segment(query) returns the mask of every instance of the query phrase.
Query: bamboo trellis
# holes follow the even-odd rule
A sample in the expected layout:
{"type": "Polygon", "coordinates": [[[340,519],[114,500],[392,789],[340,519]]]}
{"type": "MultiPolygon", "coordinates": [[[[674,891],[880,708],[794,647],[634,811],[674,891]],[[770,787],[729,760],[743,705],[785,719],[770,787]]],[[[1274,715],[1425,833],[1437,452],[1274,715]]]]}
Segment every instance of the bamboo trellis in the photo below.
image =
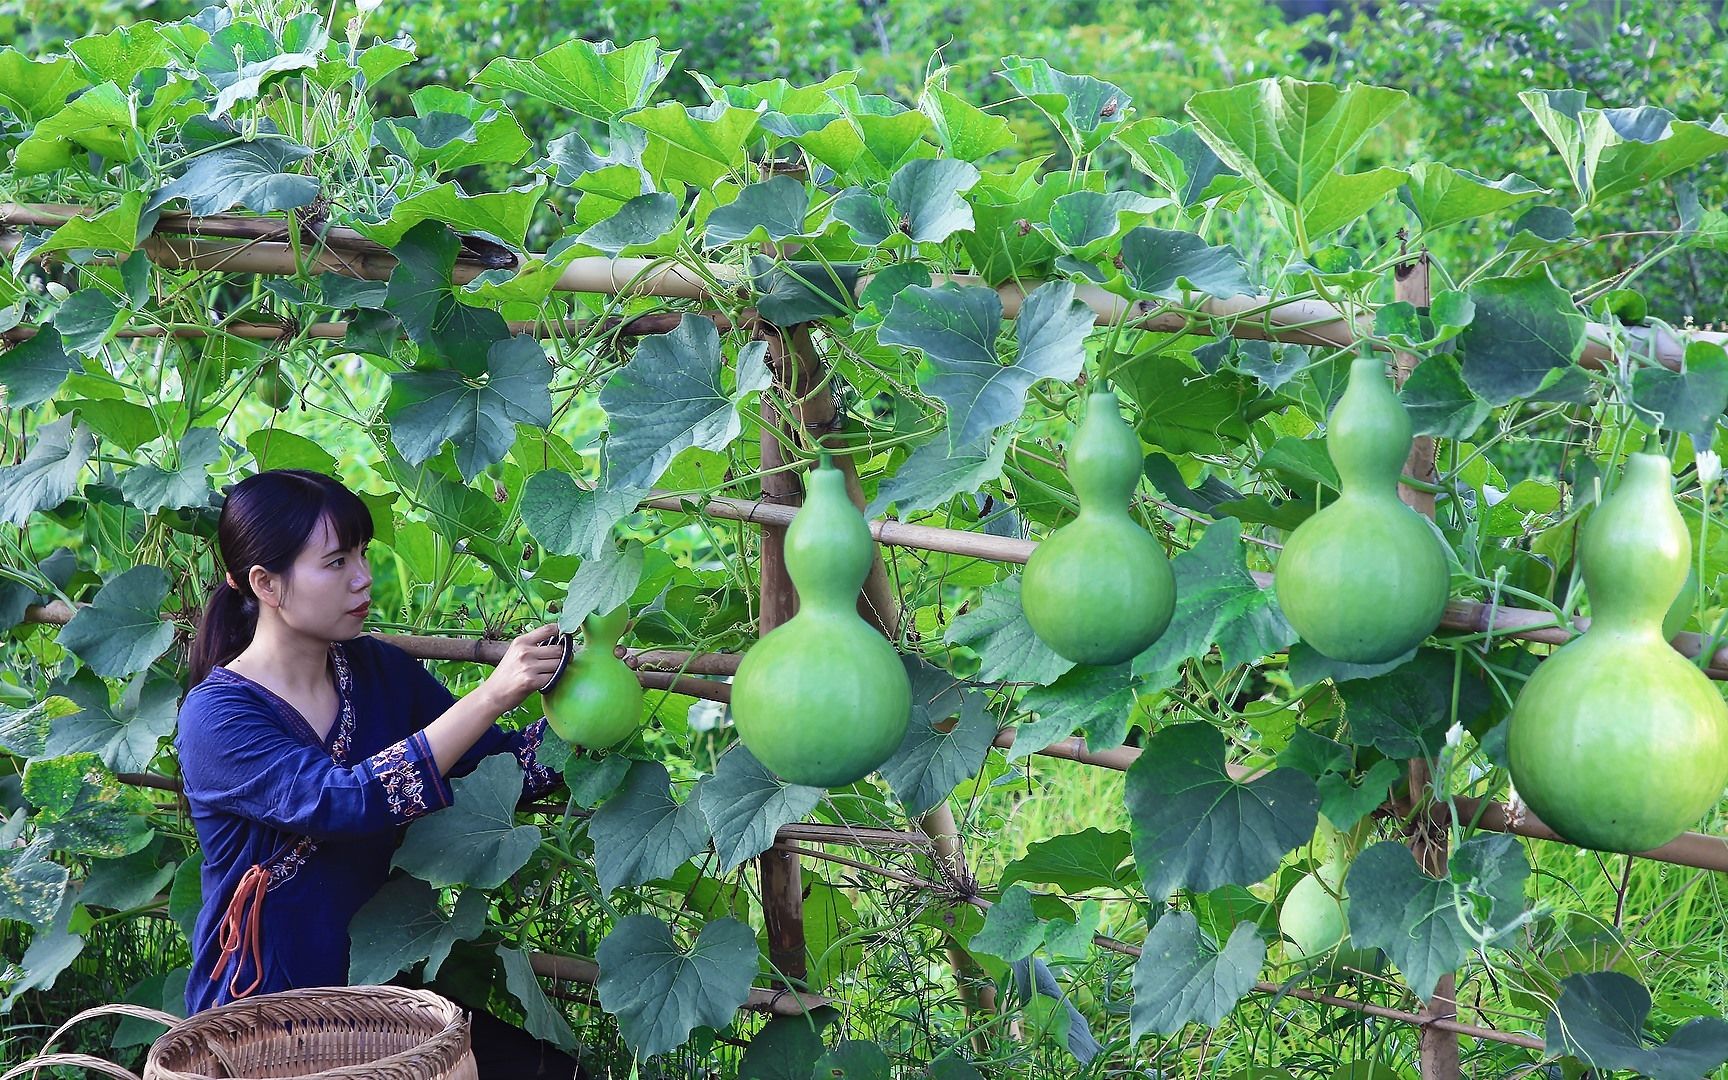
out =
{"type": "MultiPolygon", "coordinates": [[[[328,229],[318,236],[290,237],[286,223],[245,217],[164,215],[141,246],[162,267],[277,275],[324,271],[366,280],[387,280],[396,262],[386,249],[348,230],[328,229]]],[[[1203,300],[1204,321],[1080,285],[1075,292],[1103,325],[1123,320],[1140,329],[1232,334],[1236,337],[1342,348],[1357,343],[1369,325],[1319,301],[1278,303],[1262,296],[1203,300]]],[[[665,260],[578,258],[563,269],[556,290],[696,300],[712,299],[710,280],[731,288],[745,284],[739,267],[711,263],[699,274],[665,260]]],[[[1417,1026],[1422,1032],[1423,1076],[1434,1080],[1457,1077],[1457,1035],[1542,1050],[1540,1039],[1457,1022],[1448,978],[1420,1014],[1263,982],[1255,989],[1323,1003],[1417,1026]]],[[[724,702],[730,688],[714,678],[736,671],[737,655],[644,650],[630,653],[643,685],[724,702]]],[[[1542,611],[1455,600],[1447,606],[1441,627],[1487,638],[1508,637],[1559,645],[1575,633],[1542,611]]],[[[874,521],[870,532],[880,544],[1015,563],[1024,562],[1034,543],[891,521],[874,521]]],[[[770,606],[770,569],[776,568],[769,535],[788,526],[795,509],[765,492],[761,501],[711,497],[696,505],[680,497],[650,496],[643,506],[756,523],[764,528],[764,620],[770,606]]],[[[1685,345],[1664,329],[1611,328],[1589,323],[1580,364],[1597,369],[1613,366],[1627,350],[1677,370],[1685,345]]],[[[1561,839],[1532,817],[1488,800],[1455,797],[1430,807],[1419,819],[1444,829],[1454,812],[1478,828],[1549,840],[1561,839]]],[[[342,338],[348,326],[338,321],[307,326],[244,322],[216,328],[152,324],[121,328],[122,337],[195,337],[218,333],[263,340],[342,338]]],[[[513,332],[566,336],[605,331],[623,336],[662,332],[676,316],[660,314],[623,319],[512,324],[513,332]]],[[[420,658],[498,663],[505,643],[390,634],[389,639],[420,658]]],[[[1641,857],[1728,873],[1728,838],[1690,833],[1641,857]]],[[[894,872],[799,846],[798,841],[877,847],[861,837],[832,837],[818,824],[782,828],[770,853],[797,856],[827,858],[894,877],[894,872]]],[[[1134,747],[1094,752],[1072,737],[1037,752],[1121,771],[1139,757],[1134,747]]],[[[88,213],[81,207],[0,204],[0,225],[55,225],[88,213]]],[[[884,575],[874,572],[860,606],[892,639],[899,614],[884,575]]],[[[452,279],[463,285],[485,270],[516,265],[515,256],[486,245],[463,250],[452,279]]],[[[920,822],[946,869],[964,875],[951,813],[920,822]]],[[[594,973],[588,960],[538,954],[536,971],[566,981],[591,982],[594,973]]],[[[1424,260],[1421,274],[1399,274],[1399,298],[1421,305],[1428,295],[1424,260]]],[[[800,999],[766,990],[752,997],[751,1007],[797,1012],[800,999]]],[[[1014,318],[1033,283],[998,286],[1005,317],[1014,318]]],[[[58,603],[27,609],[26,621],[65,623],[74,611],[58,603]]],[[[1712,678],[1728,679],[1728,646],[1711,654],[1704,668],[1712,678]]],[[[1424,479],[1432,469],[1432,442],[1425,462],[1413,455],[1409,475],[1424,479]]],[[[1698,634],[1675,639],[1678,650],[1695,657],[1703,645],[1698,634]]],[[[1099,946],[1135,956],[1135,947],[1099,936],[1099,946]]],[[[770,334],[781,358],[805,352],[770,334]]],[[[782,858],[763,863],[765,910],[768,906],[770,865],[788,865],[782,858]]],[[[4,333],[7,340],[27,339],[36,328],[20,326],[4,333]]],[[[1728,333],[1696,332],[1692,336],[1728,345],[1728,333]]],[[[981,286],[974,276],[948,275],[937,280],[981,286]]],[[[1012,746],[1015,732],[1000,731],[994,745],[1012,746]]],[[[128,782],[167,787],[152,777],[128,776],[128,782]]],[[[1232,775],[1247,779],[1257,770],[1232,765],[1232,775]]],[[[1417,835],[1429,869],[1434,849],[1417,835]]],[[[1414,358],[1394,356],[1403,375],[1414,358]]],[[[1422,495],[1406,488],[1407,500],[1421,507],[1422,495]]],[[[16,235],[0,238],[0,249],[15,247],[16,235]]],[[[1257,573],[1254,579],[1264,588],[1271,576],[1257,573]]],[[[973,892],[965,901],[989,906],[973,892]]]]}

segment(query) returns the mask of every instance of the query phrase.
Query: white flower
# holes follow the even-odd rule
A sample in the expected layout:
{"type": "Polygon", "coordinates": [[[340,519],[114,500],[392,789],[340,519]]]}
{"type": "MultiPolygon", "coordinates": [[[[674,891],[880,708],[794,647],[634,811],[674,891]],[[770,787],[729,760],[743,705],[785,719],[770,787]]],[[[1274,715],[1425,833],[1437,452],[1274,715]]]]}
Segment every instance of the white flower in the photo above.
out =
{"type": "Polygon", "coordinates": [[[356,6],[361,16],[365,16],[374,11],[382,5],[383,0],[356,0],[356,6]]]}
{"type": "Polygon", "coordinates": [[[1697,470],[1701,486],[1707,488],[1715,483],[1722,475],[1722,463],[1718,454],[1708,450],[1697,451],[1695,456],[1697,470]]]}

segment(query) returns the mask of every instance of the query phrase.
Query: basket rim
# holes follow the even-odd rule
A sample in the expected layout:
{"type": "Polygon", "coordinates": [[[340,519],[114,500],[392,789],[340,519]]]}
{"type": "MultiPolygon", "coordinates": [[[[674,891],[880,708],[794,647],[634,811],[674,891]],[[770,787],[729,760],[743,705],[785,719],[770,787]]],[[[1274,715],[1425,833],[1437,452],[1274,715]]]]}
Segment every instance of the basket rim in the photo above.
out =
{"type": "Polygon", "coordinates": [[[353,1003],[373,1002],[415,1006],[428,1009],[442,1025],[416,1046],[366,1062],[296,1075],[296,1080],[302,1077],[357,1077],[374,1075],[382,1068],[404,1065],[417,1060],[437,1070],[434,1075],[444,1075],[471,1050],[467,1010],[451,1000],[427,989],[389,985],[363,985],[296,988],[240,999],[199,1012],[175,1025],[152,1044],[145,1062],[146,1076],[160,1080],[204,1080],[203,1074],[185,1072],[165,1065],[161,1059],[169,1052],[180,1052],[183,1040],[193,1043],[185,1049],[196,1051],[200,1042],[207,1046],[210,1040],[201,1029],[275,1006],[309,1006],[299,1020],[316,1021],[319,1017],[313,1006],[338,1001],[353,1003]]]}

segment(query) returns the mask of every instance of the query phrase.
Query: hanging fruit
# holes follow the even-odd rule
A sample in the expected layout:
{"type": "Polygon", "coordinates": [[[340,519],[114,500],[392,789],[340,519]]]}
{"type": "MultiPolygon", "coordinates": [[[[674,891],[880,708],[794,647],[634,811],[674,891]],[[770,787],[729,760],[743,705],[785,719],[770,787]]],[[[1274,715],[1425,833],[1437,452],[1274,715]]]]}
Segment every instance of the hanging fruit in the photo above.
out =
{"type": "Polygon", "coordinates": [[[1386,378],[1382,361],[1374,354],[1354,358],[1347,388],[1331,414],[1325,441],[1340,480],[1340,497],[1295,528],[1287,539],[1275,569],[1275,593],[1284,614],[1303,642],[1330,659],[1368,665],[1396,659],[1414,648],[1439,625],[1449,593],[1448,552],[1428,521],[1398,499],[1397,485],[1412,443],[1412,425],[1386,378]]]}
{"type": "Polygon", "coordinates": [[[910,683],[894,646],[857,613],[857,598],[874,556],[868,525],[847,494],[845,477],[824,452],[818,467],[805,475],[805,500],[785,534],[784,561],[799,600],[796,615],[768,632],[744,655],[732,684],[731,711],[741,740],[760,762],[789,783],[832,788],[855,782],[881,765],[897,750],[905,734],[910,712],[910,683]]]}
{"type": "Polygon", "coordinates": [[[1021,579],[1021,603],[1028,622],[1036,635],[1058,654],[1077,663],[1106,665],[1124,662],[1150,646],[1167,628],[1174,610],[1175,588],[1171,564],[1160,544],[1129,514],[1129,503],[1143,466],[1139,438],[1122,418],[1117,396],[1107,385],[1099,383],[1087,397],[1084,416],[1069,447],[1066,473],[1080,503],[1079,514],[1040,543],[1027,561],[1021,579]]]}
{"type": "Polygon", "coordinates": [[[280,358],[272,357],[262,363],[254,390],[260,399],[274,411],[280,411],[287,408],[292,402],[294,395],[293,387],[282,373],[280,358]]]}
{"type": "Polygon", "coordinates": [[[1509,723],[1508,748],[1513,783],[1522,800],[1548,825],[1572,843],[1622,853],[1646,851],[1672,840],[1718,804],[1728,783],[1728,705],[1706,675],[1667,644],[1663,620],[1686,581],[1692,542],[1673,498],[1669,460],[1655,452],[1630,454],[1620,484],[1587,521],[1580,535],[1580,566],[1592,609],[1589,629],[1544,660],[1519,694],[1509,723]]]}
{"type": "Polygon", "coordinates": [[[1314,965],[1313,973],[1325,978],[1342,978],[1348,969],[1378,970],[1379,950],[1352,948],[1348,931],[1349,895],[1344,886],[1352,859],[1355,839],[1362,835],[1361,825],[1349,837],[1341,833],[1322,814],[1316,835],[1325,852],[1321,864],[1292,887],[1279,908],[1279,930],[1286,940],[1286,953],[1292,960],[1311,961],[1326,957],[1325,962],[1314,965]]]}
{"type": "Polygon", "coordinates": [[[589,614],[583,621],[584,648],[570,659],[549,690],[541,692],[542,710],[550,726],[565,742],[588,749],[607,749],[627,739],[639,726],[643,700],[642,689],[634,671],[615,655],[615,648],[626,627],[630,614],[627,606],[620,605],[609,612],[589,614]]]}

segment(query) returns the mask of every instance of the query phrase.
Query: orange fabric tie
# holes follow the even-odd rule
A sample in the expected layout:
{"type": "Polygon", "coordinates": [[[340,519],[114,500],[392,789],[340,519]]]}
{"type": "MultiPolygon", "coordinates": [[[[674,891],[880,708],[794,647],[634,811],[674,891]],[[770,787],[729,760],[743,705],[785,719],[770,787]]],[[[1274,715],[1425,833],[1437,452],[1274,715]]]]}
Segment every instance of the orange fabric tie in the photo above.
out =
{"type": "Polygon", "coordinates": [[[232,998],[246,997],[259,986],[262,980],[262,955],[261,951],[262,907],[270,882],[270,873],[260,864],[253,864],[240,879],[219,927],[218,942],[222,951],[211,975],[212,982],[218,980],[232,963],[235,969],[228,988],[232,998]],[[242,990],[235,986],[247,958],[254,963],[255,979],[242,990]]]}

